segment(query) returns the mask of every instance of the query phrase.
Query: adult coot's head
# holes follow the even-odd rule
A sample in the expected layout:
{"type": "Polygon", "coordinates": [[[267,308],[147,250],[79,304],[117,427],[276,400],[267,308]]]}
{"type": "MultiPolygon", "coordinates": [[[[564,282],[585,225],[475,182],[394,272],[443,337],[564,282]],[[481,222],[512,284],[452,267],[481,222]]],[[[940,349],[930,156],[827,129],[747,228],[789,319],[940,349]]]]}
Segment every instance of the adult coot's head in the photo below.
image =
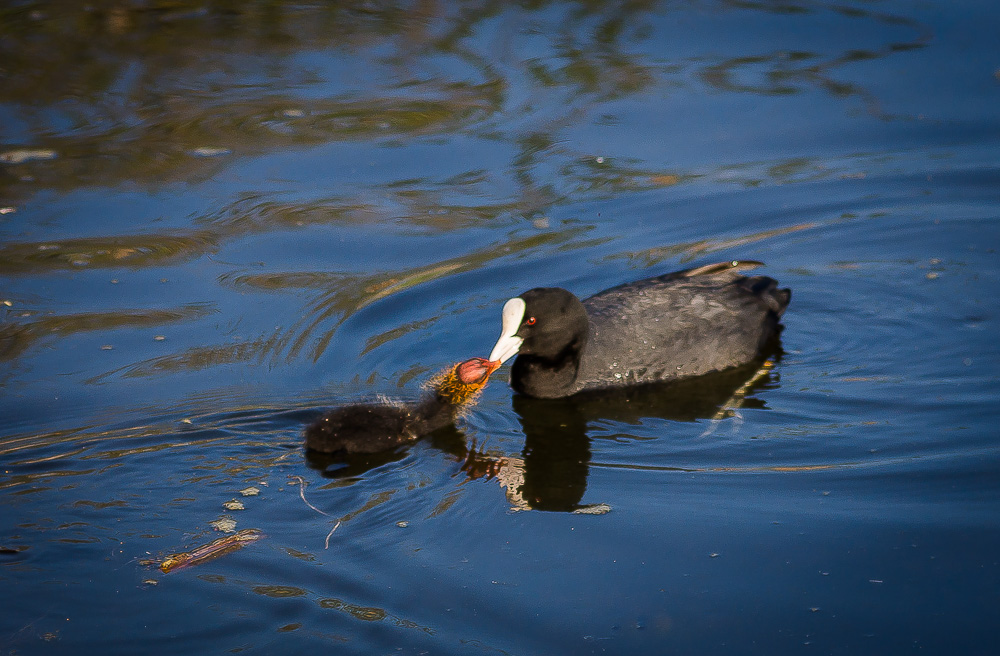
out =
{"type": "Polygon", "coordinates": [[[535,356],[542,360],[560,361],[576,358],[586,342],[588,333],[588,318],[584,306],[576,296],[563,288],[535,288],[507,301],[502,310],[502,332],[488,359],[502,363],[517,354],[535,356]]]}

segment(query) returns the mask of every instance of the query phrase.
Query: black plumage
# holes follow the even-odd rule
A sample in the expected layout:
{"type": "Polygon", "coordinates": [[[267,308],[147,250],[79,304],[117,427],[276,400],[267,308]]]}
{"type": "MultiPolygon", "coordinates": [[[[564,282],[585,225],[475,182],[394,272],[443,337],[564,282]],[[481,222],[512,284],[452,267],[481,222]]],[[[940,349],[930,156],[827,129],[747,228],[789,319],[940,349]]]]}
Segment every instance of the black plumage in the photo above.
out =
{"type": "Polygon", "coordinates": [[[517,314],[505,307],[505,329],[490,359],[518,354],[511,371],[511,384],[519,393],[540,398],[566,397],[581,391],[679,379],[738,366],[758,358],[780,330],[779,320],[790,300],[791,291],[778,288],[776,280],[765,276],[744,276],[739,270],[762,265],[752,261],[733,261],[684,270],[617,286],[581,301],[562,288],[535,288],[520,295],[524,310],[516,326],[508,326],[507,314],[517,314]]]}
{"type": "Polygon", "coordinates": [[[430,381],[429,388],[419,401],[408,404],[391,402],[352,404],[334,409],[309,426],[305,432],[305,444],[308,449],[325,453],[374,453],[387,450],[410,442],[452,423],[460,412],[474,402],[491,374],[500,365],[481,358],[474,358],[455,365],[430,381]]]}

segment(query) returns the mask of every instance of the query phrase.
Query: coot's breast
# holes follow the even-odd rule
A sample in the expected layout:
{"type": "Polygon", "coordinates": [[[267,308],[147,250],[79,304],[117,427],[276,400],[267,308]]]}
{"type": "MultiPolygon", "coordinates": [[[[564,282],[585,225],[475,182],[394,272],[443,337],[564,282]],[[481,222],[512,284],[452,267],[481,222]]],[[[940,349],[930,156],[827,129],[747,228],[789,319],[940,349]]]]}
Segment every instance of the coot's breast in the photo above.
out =
{"type": "Polygon", "coordinates": [[[756,358],[761,348],[777,331],[777,320],[788,299],[776,300],[767,296],[775,292],[776,283],[770,277],[746,278],[733,274],[685,277],[669,275],[627,284],[604,291],[583,301],[590,321],[588,341],[582,355],[575,390],[638,384],[698,375],[746,363],[756,358]]]}

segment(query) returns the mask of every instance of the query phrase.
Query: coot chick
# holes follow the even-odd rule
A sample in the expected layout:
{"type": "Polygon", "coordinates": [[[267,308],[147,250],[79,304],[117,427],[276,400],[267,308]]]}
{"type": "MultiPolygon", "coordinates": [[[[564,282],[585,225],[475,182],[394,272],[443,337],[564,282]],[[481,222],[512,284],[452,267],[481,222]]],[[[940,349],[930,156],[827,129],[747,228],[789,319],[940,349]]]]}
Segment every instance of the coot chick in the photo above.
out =
{"type": "Polygon", "coordinates": [[[489,360],[503,362],[517,354],[509,377],[513,388],[524,395],[541,398],[567,397],[583,390],[617,387],[689,377],[745,364],[757,358],[780,330],[779,320],[791,298],[790,289],[778,289],[776,280],[765,276],[744,277],[739,270],[763,265],[755,261],[730,261],[679,271],[614,287],[582,300],[562,288],[535,288],[507,301],[502,310],[502,331],[489,360]]]}
{"type": "Polygon", "coordinates": [[[462,409],[473,404],[492,373],[502,363],[488,361],[482,358],[473,358],[452,366],[430,380],[425,396],[414,404],[352,404],[335,409],[307,428],[305,432],[305,444],[308,449],[326,453],[373,453],[386,450],[415,440],[451,423],[462,409]]]}

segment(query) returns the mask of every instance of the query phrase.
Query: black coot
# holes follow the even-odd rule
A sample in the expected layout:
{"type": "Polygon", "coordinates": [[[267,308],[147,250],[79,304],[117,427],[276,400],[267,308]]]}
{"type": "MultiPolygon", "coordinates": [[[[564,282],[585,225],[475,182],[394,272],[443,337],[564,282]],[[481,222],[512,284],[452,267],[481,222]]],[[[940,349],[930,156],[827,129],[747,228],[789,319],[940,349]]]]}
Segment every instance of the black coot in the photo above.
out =
{"type": "Polygon", "coordinates": [[[779,320],[790,300],[791,290],[778,288],[776,280],[765,276],[743,276],[739,270],[763,265],[754,261],[731,261],[684,270],[611,288],[582,301],[562,288],[535,288],[507,301],[502,310],[502,332],[489,360],[502,362],[517,354],[511,373],[511,385],[521,394],[541,398],[565,397],[584,390],[608,388],[689,377],[744,364],[758,358],[769,341],[780,332],[779,320]]]}
{"type": "Polygon", "coordinates": [[[407,404],[380,403],[376,404],[352,404],[332,410],[305,430],[306,448],[325,453],[376,453],[413,441],[453,422],[460,411],[474,403],[480,391],[485,387],[490,375],[501,364],[480,358],[472,358],[449,368],[430,381],[427,393],[417,403],[407,404]]]}

